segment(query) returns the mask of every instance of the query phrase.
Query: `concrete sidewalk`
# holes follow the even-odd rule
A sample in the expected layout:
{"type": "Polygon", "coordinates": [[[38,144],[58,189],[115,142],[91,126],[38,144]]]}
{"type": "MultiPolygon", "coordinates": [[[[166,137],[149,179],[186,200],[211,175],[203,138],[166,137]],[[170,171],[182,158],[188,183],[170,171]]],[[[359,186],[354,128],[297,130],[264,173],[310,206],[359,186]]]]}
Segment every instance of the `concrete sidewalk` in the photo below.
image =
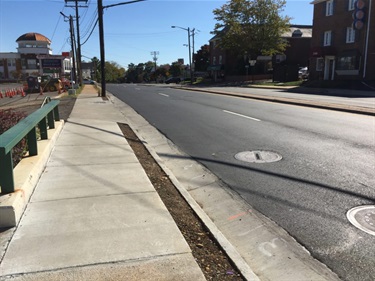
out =
{"type": "MultiPolygon", "coordinates": [[[[10,235],[2,260],[0,251],[0,280],[205,280],[204,275],[191,254],[191,250],[155,190],[119,128],[117,122],[129,123],[167,174],[240,270],[250,280],[339,280],[334,274],[310,256],[308,252],[277,226],[247,206],[220,182],[215,176],[185,155],[180,153],[168,140],[133,110],[112,96],[110,101],[100,98],[92,85],[86,85],[76,102],[68,121],[64,126],[55,144],[50,158],[18,226],[10,235]],[[240,219],[230,219],[234,214],[241,215],[240,219]],[[257,276],[253,275],[250,264],[257,276]]],[[[208,92],[256,98],[253,90],[212,89],[208,92]]],[[[311,100],[298,101],[292,96],[284,98],[284,102],[310,104],[311,100]]],[[[373,107],[371,102],[364,110],[371,114],[373,107]]],[[[275,96],[266,97],[258,95],[260,99],[275,99],[275,96]]],[[[346,105],[341,103],[340,107],[343,111],[346,105]]],[[[0,236],[0,246],[5,239],[0,236]]]]}
{"type": "Polygon", "coordinates": [[[230,87],[210,86],[204,87],[185,85],[187,86],[176,86],[172,88],[184,90],[189,90],[217,94],[241,97],[273,102],[302,106],[332,110],[375,116],[375,91],[369,92],[352,90],[332,89],[314,89],[304,88],[303,90],[295,88],[275,87],[254,86],[244,87],[230,87]],[[269,91],[264,91],[264,89],[271,90],[269,91]]]}
{"type": "Polygon", "coordinates": [[[108,101],[103,100],[92,86],[86,86],[78,98],[68,121],[64,126],[51,154],[50,158],[19,224],[10,240],[0,265],[0,280],[205,280],[203,273],[195,261],[187,244],[168,211],[165,207],[119,128],[116,122],[124,122],[124,116],[108,101]]]}

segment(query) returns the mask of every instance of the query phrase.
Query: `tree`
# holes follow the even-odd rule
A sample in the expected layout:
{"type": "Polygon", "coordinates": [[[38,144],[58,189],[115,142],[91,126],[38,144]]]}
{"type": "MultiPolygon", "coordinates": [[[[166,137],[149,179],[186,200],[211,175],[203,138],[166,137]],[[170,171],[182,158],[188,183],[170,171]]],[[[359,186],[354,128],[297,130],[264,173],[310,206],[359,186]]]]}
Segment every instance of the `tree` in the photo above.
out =
{"type": "Polygon", "coordinates": [[[178,77],[182,75],[182,67],[180,63],[178,62],[173,62],[169,70],[169,73],[174,77],[178,77]]]}
{"type": "Polygon", "coordinates": [[[93,62],[94,72],[93,77],[95,81],[100,81],[101,79],[100,70],[99,72],[100,68],[100,61],[97,57],[93,57],[91,60],[92,64],[93,62]]]}
{"type": "Polygon", "coordinates": [[[280,36],[289,29],[290,23],[290,18],[286,16],[281,16],[280,14],[285,6],[286,0],[231,0],[220,8],[213,10],[215,18],[218,22],[215,25],[214,31],[212,33],[218,36],[220,39],[219,43],[222,48],[230,51],[239,56],[247,55],[254,60],[258,55],[264,55],[271,56],[271,55],[283,53],[288,43],[280,36]]]}
{"type": "Polygon", "coordinates": [[[106,62],[106,65],[105,70],[106,68],[105,78],[106,82],[119,82],[119,80],[123,79],[123,78],[125,74],[125,69],[115,62],[111,61],[113,62],[106,62]]]}
{"type": "Polygon", "coordinates": [[[195,63],[195,71],[207,71],[208,65],[209,67],[210,56],[209,49],[209,45],[206,44],[206,45],[201,46],[201,49],[197,51],[198,52],[194,55],[195,63]]]}

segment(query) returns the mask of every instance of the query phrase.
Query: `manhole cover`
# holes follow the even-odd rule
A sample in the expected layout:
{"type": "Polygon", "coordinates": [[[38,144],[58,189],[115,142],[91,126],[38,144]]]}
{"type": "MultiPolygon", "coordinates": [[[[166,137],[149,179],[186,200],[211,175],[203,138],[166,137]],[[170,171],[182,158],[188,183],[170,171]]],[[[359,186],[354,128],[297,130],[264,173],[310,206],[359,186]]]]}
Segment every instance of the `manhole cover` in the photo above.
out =
{"type": "Polygon", "coordinates": [[[269,151],[264,151],[258,150],[260,151],[246,151],[238,153],[235,156],[236,159],[241,161],[253,163],[265,163],[274,162],[278,161],[282,159],[282,156],[277,153],[269,151]]]}
{"type": "Polygon", "coordinates": [[[355,226],[363,231],[367,233],[375,236],[375,206],[373,206],[367,205],[369,206],[364,206],[356,207],[352,209],[347,212],[347,217],[350,222],[355,226]]]}

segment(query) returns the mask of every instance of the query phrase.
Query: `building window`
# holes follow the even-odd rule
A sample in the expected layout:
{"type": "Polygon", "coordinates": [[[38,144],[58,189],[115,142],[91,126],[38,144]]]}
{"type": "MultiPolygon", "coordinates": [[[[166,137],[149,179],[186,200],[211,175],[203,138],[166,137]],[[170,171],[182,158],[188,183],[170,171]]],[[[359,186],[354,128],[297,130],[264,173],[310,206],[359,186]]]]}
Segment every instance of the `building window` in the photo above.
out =
{"type": "Polygon", "coordinates": [[[316,61],[316,71],[323,71],[324,61],[324,59],[322,58],[317,58],[316,61]]]}
{"type": "Polygon", "coordinates": [[[37,68],[37,64],[35,59],[27,59],[27,68],[30,69],[35,69],[37,68]]]}
{"type": "Polygon", "coordinates": [[[16,63],[15,59],[8,59],[8,65],[9,67],[17,65],[16,64],[16,63]]]}
{"type": "Polygon", "coordinates": [[[214,56],[213,59],[213,65],[216,65],[216,56],[214,56]]]}
{"type": "Polygon", "coordinates": [[[333,15],[333,0],[330,0],[326,2],[326,16],[330,16],[333,15]]]}
{"type": "Polygon", "coordinates": [[[348,9],[350,11],[354,10],[355,6],[355,4],[356,0],[349,0],[348,9]]]}
{"type": "Polygon", "coordinates": [[[355,42],[355,29],[352,27],[347,27],[346,36],[346,43],[351,43],[355,42]]]}
{"type": "Polygon", "coordinates": [[[356,55],[346,55],[348,56],[344,56],[338,57],[337,61],[337,65],[336,69],[339,70],[354,70],[358,69],[358,60],[356,55]]]}
{"type": "Polygon", "coordinates": [[[222,55],[220,55],[219,58],[219,64],[222,64],[222,55]]]}
{"type": "Polygon", "coordinates": [[[332,31],[326,31],[324,34],[324,40],[323,45],[326,46],[331,46],[332,35],[332,31]]]}

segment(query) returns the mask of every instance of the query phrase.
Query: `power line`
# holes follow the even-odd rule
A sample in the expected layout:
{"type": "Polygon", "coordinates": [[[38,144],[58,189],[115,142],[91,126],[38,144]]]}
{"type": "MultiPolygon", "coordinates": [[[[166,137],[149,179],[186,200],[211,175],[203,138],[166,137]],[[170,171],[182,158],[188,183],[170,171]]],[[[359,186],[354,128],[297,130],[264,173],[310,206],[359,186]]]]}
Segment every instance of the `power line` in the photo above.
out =
{"type": "Polygon", "coordinates": [[[86,25],[85,30],[83,35],[81,35],[81,39],[85,38],[91,31],[89,30],[91,30],[93,25],[97,23],[94,22],[97,21],[98,17],[97,16],[97,9],[96,9],[91,18],[90,22],[86,25]]]}
{"type": "Polygon", "coordinates": [[[83,43],[80,44],[83,45],[88,41],[92,34],[95,29],[95,28],[98,23],[99,19],[97,19],[88,37],[83,43]]]}

